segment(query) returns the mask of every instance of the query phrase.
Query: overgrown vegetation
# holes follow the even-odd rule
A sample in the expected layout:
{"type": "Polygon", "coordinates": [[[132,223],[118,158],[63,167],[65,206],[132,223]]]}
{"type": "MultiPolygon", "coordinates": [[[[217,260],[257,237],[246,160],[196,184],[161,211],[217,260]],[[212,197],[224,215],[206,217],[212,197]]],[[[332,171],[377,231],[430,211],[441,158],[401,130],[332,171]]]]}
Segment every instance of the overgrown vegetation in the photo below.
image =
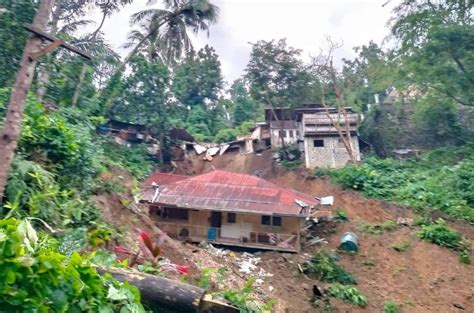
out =
{"type": "Polygon", "coordinates": [[[60,312],[98,311],[103,312],[145,312],[140,302],[140,294],[136,288],[124,282],[119,282],[108,275],[100,276],[92,265],[75,252],[69,257],[64,256],[56,251],[57,243],[54,239],[42,234],[37,234],[28,220],[19,221],[15,219],[2,219],[0,223],[0,275],[0,301],[2,305],[2,311],[43,312],[55,311],[60,312]]]}
{"type": "Polygon", "coordinates": [[[367,298],[356,288],[351,286],[339,284],[332,284],[329,288],[328,292],[332,296],[354,305],[362,307],[366,307],[368,303],[367,298]]]}
{"type": "Polygon", "coordinates": [[[328,253],[324,251],[317,251],[314,255],[307,263],[307,271],[318,279],[327,282],[336,282],[342,284],[356,284],[357,282],[355,278],[349,273],[344,270],[341,266],[336,263],[335,256],[328,253]]]}
{"type": "Polygon", "coordinates": [[[335,181],[344,187],[359,190],[366,196],[383,199],[410,206],[418,211],[429,211],[435,209],[439,210],[454,218],[462,219],[470,223],[474,223],[474,142],[463,146],[439,148],[423,154],[419,159],[402,161],[390,159],[368,158],[359,166],[349,165],[342,169],[331,171],[331,175],[335,181]]]}
{"type": "Polygon", "coordinates": [[[467,240],[463,238],[461,234],[453,229],[447,226],[445,221],[439,218],[437,221],[431,224],[427,225],[422,225],[421,229],[418,233],[418,236],[422,239],[433,243],[442,246],[458,251],[460,251],[460,261],[467,264],[470,264],[470,244],[467,240]]]}

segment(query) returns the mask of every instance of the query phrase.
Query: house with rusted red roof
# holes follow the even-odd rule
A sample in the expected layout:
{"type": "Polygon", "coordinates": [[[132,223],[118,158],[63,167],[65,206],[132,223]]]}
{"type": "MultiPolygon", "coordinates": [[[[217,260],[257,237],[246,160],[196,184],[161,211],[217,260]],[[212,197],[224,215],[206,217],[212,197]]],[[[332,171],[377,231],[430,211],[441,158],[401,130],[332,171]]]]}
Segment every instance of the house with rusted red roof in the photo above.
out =
{"type": "Polygon", "coordinates": [[[312,196],[290,189],[285,189],[256,176],[248,175],[217,170],[205,174],[194,176],[188,176],[160,173],[153,173],[142,185],[143,190],[140,196],[142,202],[148,204],[151,217],[163,231],[174,237],[194,242],[207,241],[224,245],[238,246],[285,251],[299,251],[301,246],[301,230],[305,221],[319,201],[312,196]]]}

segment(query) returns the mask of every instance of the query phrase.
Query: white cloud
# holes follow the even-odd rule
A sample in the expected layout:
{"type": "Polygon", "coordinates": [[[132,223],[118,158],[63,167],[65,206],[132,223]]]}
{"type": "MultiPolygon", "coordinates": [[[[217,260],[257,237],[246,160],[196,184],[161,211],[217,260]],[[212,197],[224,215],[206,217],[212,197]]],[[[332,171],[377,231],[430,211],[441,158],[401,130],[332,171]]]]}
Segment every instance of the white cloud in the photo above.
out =
{"type": "MultiPolygon", "coordinates": [[[[220,17],[218,23],[210,28],[210,37],[203,33],[194,39],[196,49],[208,44],[215,48],[220,57],[225,78],[230,82],[242,75],[250,53],[250,42],[275,39],[286,37],[289,44],[296,48],[303,49],[303,56],[316,55],[326,47],[325,37],[330,36],[333,40],[342,41],[344,45],[336,54],[336,58],[349,58],[355,56],[351,48],[365,44],[372,40],[380,45],[389,32],[386,24],[391,16],[391,10],[394,5],[392,0],[387,6],[383,7],[384,0],[267,0],[210,0],[220,8],[220,17]]],[[[104,28],[106,39],[116,48],[123,52],[120,47],[125,41],[130,28],[128,20],[131,14],[146,8],[146,0],[137,1],[126,7],[106,21],[104,28]]],[[[98,20],[100,15],[95,12],[94,17],[98,20]]]]}

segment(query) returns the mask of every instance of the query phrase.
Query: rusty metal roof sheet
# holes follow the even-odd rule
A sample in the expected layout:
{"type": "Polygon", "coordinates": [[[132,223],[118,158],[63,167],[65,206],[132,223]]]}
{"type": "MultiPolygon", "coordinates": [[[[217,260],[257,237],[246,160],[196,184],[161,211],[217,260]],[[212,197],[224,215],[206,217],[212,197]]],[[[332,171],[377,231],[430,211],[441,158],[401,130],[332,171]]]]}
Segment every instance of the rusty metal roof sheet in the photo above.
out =
{"type": "Polygon", "coordinates": [[[180,175],[165,173],[160,173],[156,172],[154,173],[153,173],[142,183],[142,187],[145,188],[150,186],[154,183],[161,186],[182,180],[190,178],[192,176],[180,175]]]}
{"type": "MultiPolygon", "coordinates": [[[[299,200],[312,207],[319,202],[313,197],[297,191],[282,188],[259,177],[217,170],[212,172],[161,185],[154,203],[185,208],[202,209],[224,211],[257,213],[299,216],[305,216],[308,212],[294,201],[299,200]]],[[[155,190],[149,189],[142,192],[142,199],[147,202],[151,202],[155,194],[155,190]]]]}

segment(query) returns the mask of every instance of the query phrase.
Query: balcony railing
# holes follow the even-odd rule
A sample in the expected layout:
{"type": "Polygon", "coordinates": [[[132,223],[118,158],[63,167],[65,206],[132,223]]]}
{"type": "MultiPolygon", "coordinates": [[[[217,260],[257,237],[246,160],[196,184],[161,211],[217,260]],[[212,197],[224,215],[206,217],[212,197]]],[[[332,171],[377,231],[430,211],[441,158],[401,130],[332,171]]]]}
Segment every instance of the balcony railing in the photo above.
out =
{"type": "Polygon", "coordinates": [[[300,234],[288,234],[276,232],[250,231],[248,230],[232,231],[232,237],[227,237],[223,236],[223,229],[221,228],[183,224],[161,222],[157,222],[158,226],[171,237],[182,240],[188,240],[194,242],[199,242],[203,240],[220,244],[264,249],[288,251],[300,251],[300,234]]]}

